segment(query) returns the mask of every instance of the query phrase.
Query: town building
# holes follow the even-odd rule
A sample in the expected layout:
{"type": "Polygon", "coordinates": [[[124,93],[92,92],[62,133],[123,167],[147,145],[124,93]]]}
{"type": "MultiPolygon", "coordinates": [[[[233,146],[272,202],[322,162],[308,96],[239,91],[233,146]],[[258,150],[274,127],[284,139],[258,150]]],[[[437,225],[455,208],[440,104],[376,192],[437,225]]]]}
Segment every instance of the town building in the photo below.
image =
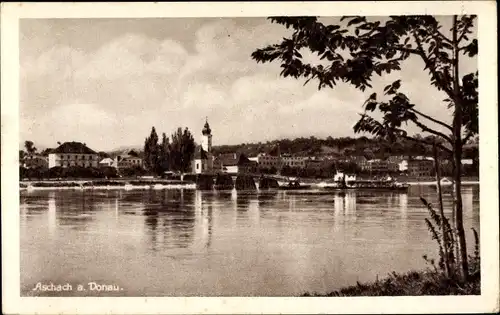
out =
{"type": "Polygon", "coordinates": [[[307,157],[295,156],[283,156],[282,158],[282,162],[283,166],[287,166],[293,168],[305,168],[306,166],[306,160],[308,159],[307,157]]]}
{"type": "Polygon", "coordinates": [[[408,175],[418,177],[425,177],[434,176],[435,167],[433,158],[427,157],[416,157],[408,160],[408,175]]]}
{"type": "Polygon", "coordinates": [[[193,173],[199,174],[204,173],[210,173],[214,171],[214,158],[212,152],[212,136],[210,127],[207,119],[203,129],[202,130],[201,145],[197,146],[195,150],[194,157],[192,163],[192,169],[193,173]]]}
{"type": "Polygon", "coordinates": [[[406,159],[404,155],[392,155],[387,158],[387,159],[389,162],[398,164],[402,162],[402,161],[406,159]]]}
{"type": "Polygon", "coordinates": [[[47,168],[48,166],[48,157],[47,157],[40,155],[29,155],[24,157],[23,162],[23,166],[26,168],[47,168]]]}
{"type": "Polygon", "coordinates": [[[238,153],[232,153],[228,154],[222,154],[216,157],[213,164],[219,167],[216,171],[220,171],[224,173],[231,174],[254,174],[258,172],[259,166],[257,162],[249,159],[244,154],[238,153]]]}
{"type": "Polygon", "coordinates": [[[115,162],[115,160],[111,158],[103,158],[99,163],[99,167],[116,167],[115,162]]]}
{"type": "Polygon", "coordinates": [[[398,168],[400,172],[406,172],[408,169],[408,160],[406,159],[403,160],[398,163],[398,168]]]}
{"type": "Polygon", "coordinates": [[[367,165],[368,160],[365,156],[361,155],[355,155],[357,156],[352,156],[348,159],[346,159],[338,162],[349,163],[354,162],[358,167],[361,170],[367,170],[368,166],[367,165]]]}
{"type": "Polygon", "coordinates": [[[114,166],[119,169],[132,168],[143,168],[143,160],[139,155],[138,153],[133,150],[131,150],[115,157],[113,163],[114,166]]]}
{"type": "Polygon", "coordinates": [[[99,159],[98,153],[91,149],[86,146],[86,144],[78,142],[65,142],[55,149],[51,151],[48,156],[48,162],[49,168],[58,167],[64,167],[64,168],[72,166],[89,167],[98,167],[99,159]]]}
{"type": "Polygon", "coordinates": [[[365,170],[371,173],[382,174],[395,172],[399,171],[399,167],[397,163],[390,162],[389,160],[375,159],[371,160],[368,160],[366,164],[365,170]]]}
{"type": "Polygon", "coordinates": [[[309,169],[313,169],[318,170],[323,168],[327,166],[333,164],[330,162],[314,158],[308,158],[304,160],[304,168],[309,169]]]}
{"type": "Polygon", "coordinates": [[[261,169],[272,169],[270,168],[280,169],[282,166],[282,159],[280,156],[276,156],[265,153],[261,153],[256,156],[258,157],[252,157],[248,159],[255,162],[256,162],[261,169]]]}
{"type": "Polygon", "coordinates": [[[355,181],[356,181],[356,175],[354,174],[347,174],[342,172],[338,172],[334,175],[333,180],[339,182],[345,180],[346,182],[355,181]]]}

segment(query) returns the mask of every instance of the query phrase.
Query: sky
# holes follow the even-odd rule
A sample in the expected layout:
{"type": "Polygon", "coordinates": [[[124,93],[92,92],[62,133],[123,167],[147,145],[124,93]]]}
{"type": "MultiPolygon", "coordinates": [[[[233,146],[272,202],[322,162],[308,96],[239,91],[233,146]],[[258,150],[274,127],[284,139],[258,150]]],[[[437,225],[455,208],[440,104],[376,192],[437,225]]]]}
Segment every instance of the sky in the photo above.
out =
{"type": "MultiPolygon", "coordinates": [[[[304,85],[304,81],[280,77],[279,63],[258,64],[249,57],[254,50],[277,42],[290,34],[288,30],[263,18],[153,18],[131,19],[22,19],[20,25],[20,141],[32,140],[38,148],[57,147],[57,142],[82,141],[95,150],[110,150],[126,146],[142,146],[153,125],[160,135],[164,131],[168,136],[178,127],[188,127],[198,142],[207,116],[212,130],[214,145],[246,143],[300,137],[355,136],[352,128],[363,111],[362,104],[372,91],[362,92],[348,85],[341,84],[332,89],[318,91],[316,83],[304,85]]],[[[402,71],[374,80],[374,88],[379,89],[398,78],[403,81],[402,89],[423,112],[450,122],[450,113],[442,101],[446,97],[429,85],[429,74],[423,71],[423,63],[416,59],[410,59],[403,64],[402,71]]],[[[476,71],[477,66],[475,60],[463,65],[465,71],[476,71]]],[[[336,22],[339,18],[331,17],[328,22],[336,22]]]]}

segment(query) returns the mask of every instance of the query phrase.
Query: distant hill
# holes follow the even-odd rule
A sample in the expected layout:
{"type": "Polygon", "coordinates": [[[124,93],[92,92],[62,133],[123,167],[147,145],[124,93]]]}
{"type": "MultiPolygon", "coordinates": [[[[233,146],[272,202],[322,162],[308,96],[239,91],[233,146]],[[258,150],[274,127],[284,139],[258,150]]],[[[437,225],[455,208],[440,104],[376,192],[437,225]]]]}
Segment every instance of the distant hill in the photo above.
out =
{"type": "Polygon", "coordinates": [[[133,150],[137,152],[143,151],[144,147],[141,145],[131,145],[127,146],[122,146],[109,151],[104,151],[111,156],[114,156],[122,153],[128,151],[133,150]]]}
{"type": "MultiPolygon", "coordinates": [[[[236,152],[243,153],[247,156],[255,156],[260,153],[266,153],[271,155],[286,154],[290,154],[298,156],[329,156],[335,158],[339,158],[353,156],[364,156],[369,159],[376,158],[385,158],[392,155],[398,155],[415,156],[419,155],[432,156],[432,148],[428,146],[407,140],[402,140],[395,142],[373,138],[362,137],[356,138],[345,137],[341,138],[335,138],[329,137],[325,139],[321,139],[314,137],[307,138],[284,139],[265,142],[215,146],[213,149],[215,154],[236,152]]],[[[464,158],[474,158],[478,156],[477,144],[470,144],[464,147],[464,158]]]]}
{"type": "MultiPolygon", "coordinates": [[[[368,158],[383,158],[392,155],[424,155],[431,156],[432,152],[431,148],[411,141],[404,141],[390,142],[373,138],[362,137],[356,138],[347,137],[335,138],[330,137],[323,139],[312,137],[307,138],[302,137],[294,139],[283,139],[264,142],[252,143],[245,143],[234,145],[224,145],[214,146],[213,150],[215,154],[228,153],[242,153],[249,157],[254,156],[260,153],[266,153],[271,155],[286,154],[290,154],[298,156],[327,156],[338,158],[353,156],[364,156],[368,158]]],[[[101,152],[113,157],[124,152],[133,150],[139,153],[143,151],[143,145],[130,145],[126,146],[121,146],[112,150],[101,152]]],[[[470,143],[464,146],[464,158],[478,158],[478,144],[477,143],[470,143]]]]}

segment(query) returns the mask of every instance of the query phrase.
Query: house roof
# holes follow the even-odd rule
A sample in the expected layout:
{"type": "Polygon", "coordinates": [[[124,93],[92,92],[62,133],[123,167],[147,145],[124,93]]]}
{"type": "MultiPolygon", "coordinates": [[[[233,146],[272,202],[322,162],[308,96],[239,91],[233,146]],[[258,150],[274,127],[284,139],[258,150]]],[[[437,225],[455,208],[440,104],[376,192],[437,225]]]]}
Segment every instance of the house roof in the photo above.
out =
{"type": "Polygon", "coordinates": [[[62,144],[57,148],[51,151],[51,153],[71,153],[90,154],[98,154],[95,151],[87,147],[84,143],[78,142],[66,142],[62,144]]]}
{"type": "Polygon", "coordinates": [[[127,154],[123,154],[125,155],[120,155],[116,156],[116,158],[118,161],[122,161],[130,159],[138,159],[142,160],[142,158],[138,156],[127,154]]]}
{"type": "Polygon", "coordinates": [[[245,156],[244,154],[240,153],[232,153],[228,154],[222,154],[218,156],[215,160],[215,161],[219,163],[223,166],[238,166],[256,163],[255,161],[252,161],[245,156]]]}
{"type": "Polygon", "coordinates": [[[201,146],[197,146],[195,150],[194,157],[194,159],[201,159],[205,160],[209,158],[208,157],[207,153],[201,146]]]}

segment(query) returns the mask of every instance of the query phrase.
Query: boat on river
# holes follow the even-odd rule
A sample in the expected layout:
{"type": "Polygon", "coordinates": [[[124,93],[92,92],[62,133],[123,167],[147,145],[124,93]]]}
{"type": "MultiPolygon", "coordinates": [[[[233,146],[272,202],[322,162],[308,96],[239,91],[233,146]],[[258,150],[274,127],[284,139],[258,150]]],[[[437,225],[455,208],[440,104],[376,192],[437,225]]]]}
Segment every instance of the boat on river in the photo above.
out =
{"type": "MultiPolygon", "coordinates": [[[[445,177],[440,180],[440,185],[443,186],[449,186],[453,184],[453,183],[454,182],[449,179],[445,177]]],[[[436,184],[437,186],[437,182],[436,180],[436,184]]]]}
{"type": "Polygon", "coordinates": [[[403,191],[407,191],[410,185],[405,183],[401,183],[393,180],[351,180],[353,181],[331,182],[324,182],[317,184],[318,188],[329,189],[363,189],[384,190],[403,191]]]}
{"type": "Polygon", "coordinates": [[[303,183],[298,180],[288,180],[290,181],[278,182],[279,188],[279,189],[288,190],[292,190],[307,189],[311,188],[312,185],[303,183]]]}

